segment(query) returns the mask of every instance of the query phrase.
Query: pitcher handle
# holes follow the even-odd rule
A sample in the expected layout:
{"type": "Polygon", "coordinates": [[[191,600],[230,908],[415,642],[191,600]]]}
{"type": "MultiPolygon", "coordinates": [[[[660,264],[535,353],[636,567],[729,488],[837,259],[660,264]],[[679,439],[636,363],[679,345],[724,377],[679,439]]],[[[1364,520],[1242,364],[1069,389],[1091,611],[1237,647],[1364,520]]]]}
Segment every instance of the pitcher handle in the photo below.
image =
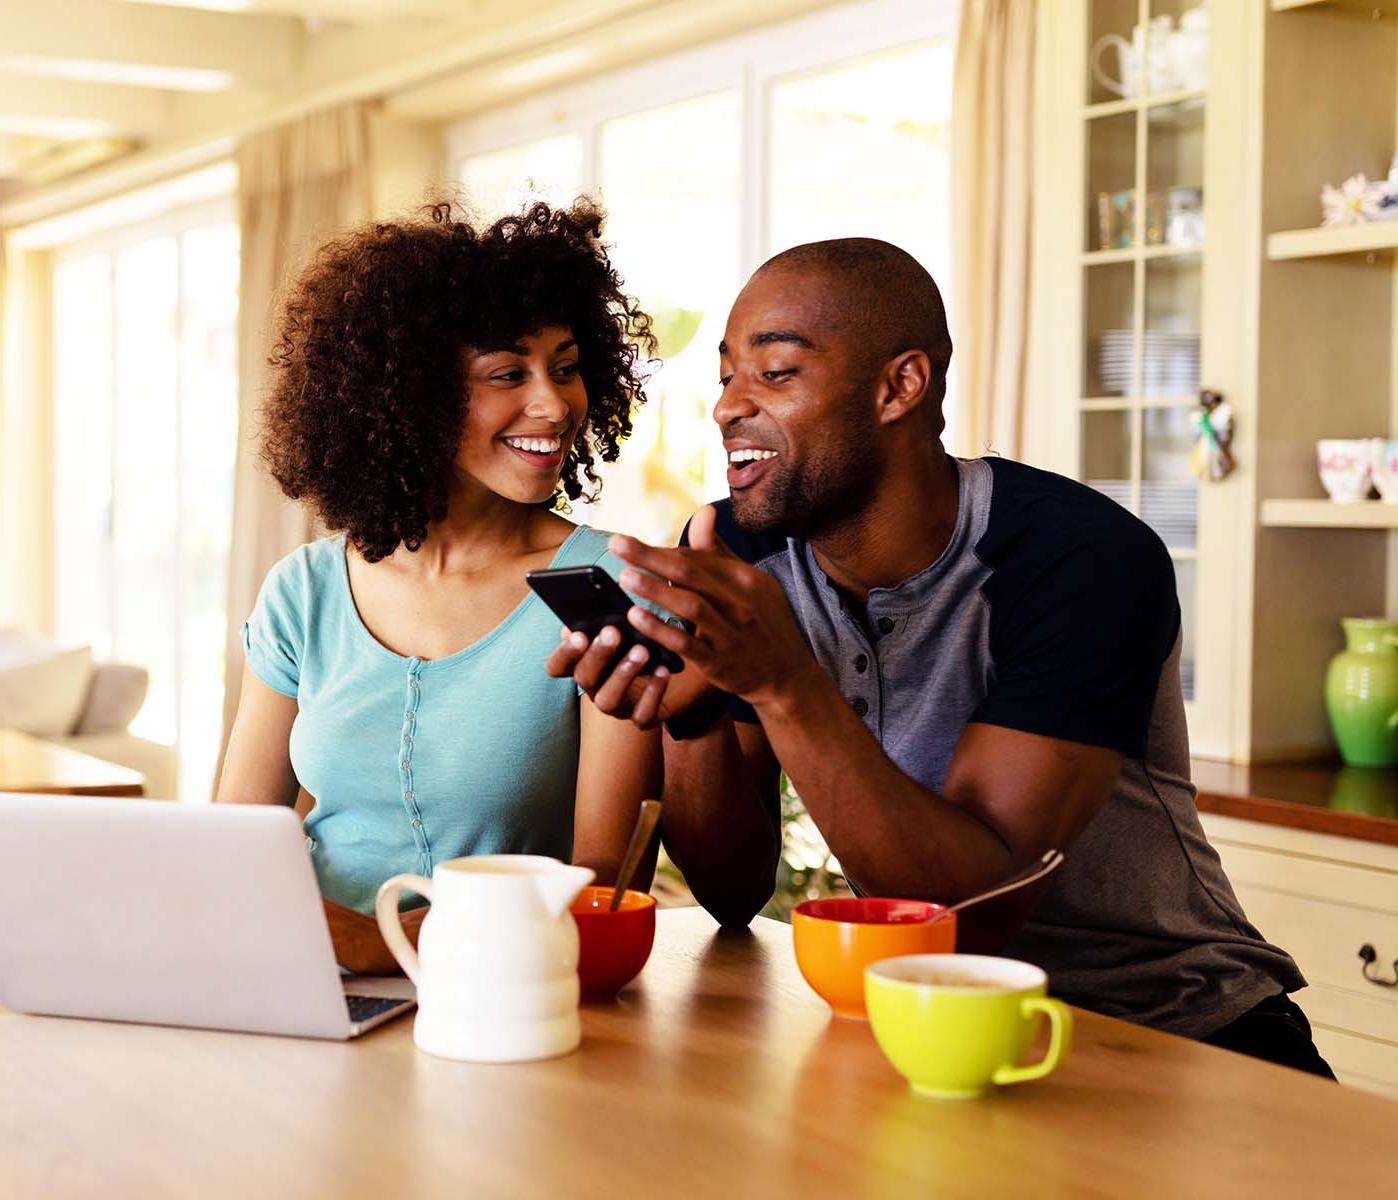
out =
{"type": "MultiPolygon", "coordinates": [[[[1118,69],[1122,69],[1127,57],[1133,50],[1130,44],[1123,38],[1115,34],[1106,34],[1095,43],[1091,51],[1091,68],[1093,76],[1100,86],[1113,93],[1124,98],[1128,97],[1127,87],[1124,80],[1119,80],[1107,75],[1101,64],[1103,51],[1113,45],[1118,51],[1118,69]]],[[[1123,76],[1127,73],[1122,70],[1123,76]]]]}
{"type": "Polygon", "coordinates": [[[388,948],[414,986],[419,986],[420,962],[418,955],[403,930],[398,907],[398,900],[403,891],[410,890],[432,901],[432,880],[413,874],[400,874],[387,880],[380,886],[376,898],[376,918],[382,936],[388,948]]]}
{"type": "Polygon", "coordinates": [[[996,1070],[993,1077],[995,1083],[1001,1085],[1018,1083],[1041,1078],[1055,1069],[1067,1054],[1071,1046],[1072,1016],[1068,1006],[1061,1001],[1047,997],[1030,996],[1021,1000],[1021,1015],[1028,1018],[1039,1012],[1047,1015],[1051,1026],[1050,1042],[1044,1057],[1040,1062],[1026,1066],[1005,1065],[996,1070]]]}

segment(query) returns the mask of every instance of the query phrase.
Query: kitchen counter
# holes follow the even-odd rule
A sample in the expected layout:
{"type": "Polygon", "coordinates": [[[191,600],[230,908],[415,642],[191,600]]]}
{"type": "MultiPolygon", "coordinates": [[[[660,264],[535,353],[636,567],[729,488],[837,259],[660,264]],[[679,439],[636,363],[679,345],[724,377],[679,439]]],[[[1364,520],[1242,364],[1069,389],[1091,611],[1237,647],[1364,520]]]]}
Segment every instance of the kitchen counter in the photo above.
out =
{"type": "Polygon", "coordinates": [[[1361,768],[1344,766],[1338,762],[1238,765],[1198,758],[1192,761],[1193,778],[1198,791],[1197,805],[1201,812],[1256,821],[1260,823],[1398,846],[1398,768],[1361,768]]]}

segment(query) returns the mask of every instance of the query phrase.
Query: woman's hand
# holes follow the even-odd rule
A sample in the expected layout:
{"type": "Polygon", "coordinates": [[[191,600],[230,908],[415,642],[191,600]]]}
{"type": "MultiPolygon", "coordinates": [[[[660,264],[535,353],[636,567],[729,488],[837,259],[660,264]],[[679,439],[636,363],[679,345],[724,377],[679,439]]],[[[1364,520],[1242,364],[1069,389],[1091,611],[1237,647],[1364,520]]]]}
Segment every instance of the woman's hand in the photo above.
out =
{"type": "Polygon", "coordinates": [[[573,678],[601,712],[618,719],[629,720],[642,729],[649,729],[685,711],[713,692],[712,686],[700,671],[691,667],[674,677],[662,666],[649,676],[639,673],[649,654],[643,646],[636,646],[624,657],[614,662],[620,639],[618,631],[608,625],[591,641],[584,633],[561,630],[560,643],[546,660],[545,668],[552,677],[573,678]]]}
{"type": "MultiPolygon", "coordinates": [[[[343,967],[357,974],[372,975],[398,975],[404,973],[383,940],[376,919],[323,898],[323,905],[337,962],[343,967]]],[[[403,929],[411,944],[416,947],[421,926],[429,908],[422,907],[400,915],[403,929]]]]}

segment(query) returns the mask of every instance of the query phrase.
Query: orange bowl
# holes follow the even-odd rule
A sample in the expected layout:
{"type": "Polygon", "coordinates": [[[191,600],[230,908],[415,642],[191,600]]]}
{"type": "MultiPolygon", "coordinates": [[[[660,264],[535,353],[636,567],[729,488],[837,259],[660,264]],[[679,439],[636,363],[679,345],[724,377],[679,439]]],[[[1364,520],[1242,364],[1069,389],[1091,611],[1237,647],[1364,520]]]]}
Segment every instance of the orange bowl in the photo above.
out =
{"type": "Polygon", "coordinates": [[[613,887],[588,886],[576,897],[570,907],[578,928],[580,950],[578,970],[583,1000],[610,1000],[641,971],[649,957],[654,941],[656,903],[653,896],[629,889],[624,892],[621,904],[614,913],[609,907],[614,893],[613,887]]]}
{"type": "Polygon", "coordinates": [[[865,1020],[864,969],[873,962],[904,955],[954,952],[957,922],[954,913],[933,921],[947,906],[917,900],[864,897],[806,901],[792,911],[793,942],[798,965],[807,983],[829,1004],[837,1016],[865,1020]]]}

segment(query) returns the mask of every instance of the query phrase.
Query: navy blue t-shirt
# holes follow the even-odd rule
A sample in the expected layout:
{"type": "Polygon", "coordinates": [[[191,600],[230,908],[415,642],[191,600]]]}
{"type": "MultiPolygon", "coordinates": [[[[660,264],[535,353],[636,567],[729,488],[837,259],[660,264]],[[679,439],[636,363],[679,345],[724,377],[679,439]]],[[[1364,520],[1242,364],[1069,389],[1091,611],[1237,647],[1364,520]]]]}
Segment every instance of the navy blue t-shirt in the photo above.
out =
{"type": "MultiPolygon", "coordinates": [[[[728,500],[717,504],[716,532],[740,557],[778,578],[812,652],[896,765],[921,785],[940,793],[959,738],[972,721],[1119,751],[1125,759],[1112,796],[1080,836],[1042,901],[1007,952],[1045,967],[1055,991],[1084,1006],[1190,1036],[1204,1036],[1275,993],[1305,985],[1293,962],[1249,925],[1199,824],[1194,802],[1179,669],[1181,629],[1173,563],[1156,534],[1117,503],[1075,481],[1004,459],[958,460],[958,515],[948,546],[934,563],[894,587],[871,590],[862,615],[850,609],[803,540],[745,533],[734,522],[728,500]]],[[[756,721],[752,708],[735,698],[730,707],[735,719],[756,721]]]]}

